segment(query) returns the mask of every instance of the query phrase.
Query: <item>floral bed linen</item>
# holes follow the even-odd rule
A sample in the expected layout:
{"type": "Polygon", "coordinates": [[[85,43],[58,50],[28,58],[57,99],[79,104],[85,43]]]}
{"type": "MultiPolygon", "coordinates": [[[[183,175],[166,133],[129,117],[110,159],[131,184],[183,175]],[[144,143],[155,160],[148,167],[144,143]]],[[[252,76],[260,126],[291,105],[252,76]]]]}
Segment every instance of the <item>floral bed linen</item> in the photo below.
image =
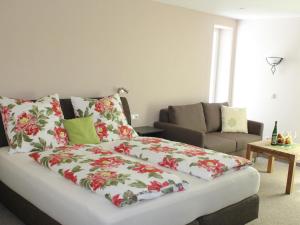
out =
{"type": "Polygon", "coordinates": [[[39,99],[34,102],[27,100],[9,98],[0,96],[0,110],[8,142],[10,146],[10,153],[37,151],[43,151],[54,147],[66,145],[68,142],[68,137],[62,122],[64,118],[61,108],[58,94],[54,94],[39,99]]]}
{"type": "Polygon", "coordinates": [[[126,154],[155,164],[189,174],[206,180],[210,180],[222,175],[242,168],[251,165],[251,161],[241,157],[230,155],[215,151],[201,148],[183,143],[175,142],[163,139],[150,137],[137,137],[129,141],[120,140],[108,143],[110,145],[101,145],[107,149],[113,148],[115,152],[126,154]]]}
{"type": "Polygon", "coordinates": [[[65,178],[76,184],[86,188],[108,199],[115,205],[120,207],[134,203],[141,200],[156,198],[165,194],[179,191],[183,191],[187,187],[188,183],[177,176],[163,171],[160,169],[147,164],[142,163],[125,156],[121,156],[110,151],[105,150],[98,146],[92,145],[75,145],[71,146],[58,147],[52,150],[31,153],[30,156],[38,163],[58,173],[65,178]]]}
{"type": "Polygon", "coordinates": [[[100,142],[107,142],[120,139],[127,140],[138,136],[134,129],[129,125],[123,110],[122,103],[119,94],[115,94],[112,96],[110,96],[99,99],[93,99],[77,97],[71,97],[72,103],[76,117],[83,117],[92,116],[97,135],[98,135],[100,142]]]}

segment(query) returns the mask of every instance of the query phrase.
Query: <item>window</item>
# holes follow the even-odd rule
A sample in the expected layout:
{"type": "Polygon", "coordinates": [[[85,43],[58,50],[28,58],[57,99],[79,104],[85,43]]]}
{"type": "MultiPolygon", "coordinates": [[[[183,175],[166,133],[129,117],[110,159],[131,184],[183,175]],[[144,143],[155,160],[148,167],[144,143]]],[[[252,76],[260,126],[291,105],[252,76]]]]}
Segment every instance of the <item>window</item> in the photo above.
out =
{"type": "Polygon", "coordinates": [[[225,102],[230,101],[231,79],[231,67],[233,32],[232,28],[225,27],[216,25],[214,28],[213,40],[211,72],[210,85],[209,102],[225,102]]]}

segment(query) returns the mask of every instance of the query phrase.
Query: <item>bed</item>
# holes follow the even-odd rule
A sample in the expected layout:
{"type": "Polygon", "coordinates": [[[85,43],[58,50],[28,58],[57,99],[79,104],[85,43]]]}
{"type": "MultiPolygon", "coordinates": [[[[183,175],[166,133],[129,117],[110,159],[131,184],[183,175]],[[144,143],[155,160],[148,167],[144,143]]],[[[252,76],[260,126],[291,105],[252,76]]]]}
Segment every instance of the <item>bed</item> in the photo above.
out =
{"type": "MultiPolygon", "coordinates": [[[[178,172],[171,171],[191,183],[189,189],[183,192],[171,194],[152,200],[143,202],[120,209],[115,207],[104,198],[100,198],[92,193],[72,184],[46,169],[36,164],[25,154],[8,155],[8,149],[3,128],[0,120],[0,173],[0,196],[3,203],[27,224],[38,225],[60,225],[80,225],[84,224],[97,225],[147,224],[166,225],[170,224],[175,225],[191,224],[210,225],[241,225],[257,218],[259,201],[257,194],[259,186],[259,173],[251,167],[218,178],[210,182],[178,172]],[[14,168],[19,168],[20,173],[14,168]]],[[[61,103],[65,118],[75,118],[70,99],[62,99],[61,103]]],[[[126,99],[122,97],[122,104],[128,121],[130,124],[130,111],[126,99]]],[[[165,168],[161,169],[170,171],[165,168]]]]}

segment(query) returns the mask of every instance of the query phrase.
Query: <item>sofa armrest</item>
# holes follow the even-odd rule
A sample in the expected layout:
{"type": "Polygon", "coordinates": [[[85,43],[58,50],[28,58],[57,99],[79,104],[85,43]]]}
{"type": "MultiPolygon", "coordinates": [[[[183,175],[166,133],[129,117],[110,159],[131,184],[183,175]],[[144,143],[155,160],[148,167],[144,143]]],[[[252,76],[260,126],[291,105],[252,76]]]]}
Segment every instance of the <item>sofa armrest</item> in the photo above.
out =
{"type": "Polygon", "coordinates": [[[175,124],[163,122],[155,122],[153,127],[159,128],[164,130],[162,133],[162,137],[169,140],[181,142],[193,145],[200,147],[204,147],[204,138],[205,134],[204,133],[185,128],[179,126],[175,124]]]}
{"type": "Polygon", "coordinates": [[[263,136],[263,132],[264,124],[260,122],[248,120],[248,133],[251,134],[258,135],[262,137],[263,136]]]}

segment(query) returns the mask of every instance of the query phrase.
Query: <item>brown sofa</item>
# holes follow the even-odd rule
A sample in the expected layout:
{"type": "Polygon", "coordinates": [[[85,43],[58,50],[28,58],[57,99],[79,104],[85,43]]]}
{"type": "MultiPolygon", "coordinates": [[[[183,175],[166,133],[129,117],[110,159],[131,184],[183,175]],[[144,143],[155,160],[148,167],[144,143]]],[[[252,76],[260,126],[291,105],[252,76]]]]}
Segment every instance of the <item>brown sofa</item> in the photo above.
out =
{"type": "Polygon", "coordinates": [[[159,121],[154,123],[155,127],[163,129],[162,137],[168,139],[182,142],[218,151],[226,153],[244,156],[247,143],[260,140],[262,139],[264,123],[248,120],[248,133],[225,133],[221,132],[221,128],[222,124],[221,119],[221,105],[229,105],[226,103],[198,103],[196,104],[177,106],[169,106],[168,109],[164,109],[160,110],[159,121]]]}

